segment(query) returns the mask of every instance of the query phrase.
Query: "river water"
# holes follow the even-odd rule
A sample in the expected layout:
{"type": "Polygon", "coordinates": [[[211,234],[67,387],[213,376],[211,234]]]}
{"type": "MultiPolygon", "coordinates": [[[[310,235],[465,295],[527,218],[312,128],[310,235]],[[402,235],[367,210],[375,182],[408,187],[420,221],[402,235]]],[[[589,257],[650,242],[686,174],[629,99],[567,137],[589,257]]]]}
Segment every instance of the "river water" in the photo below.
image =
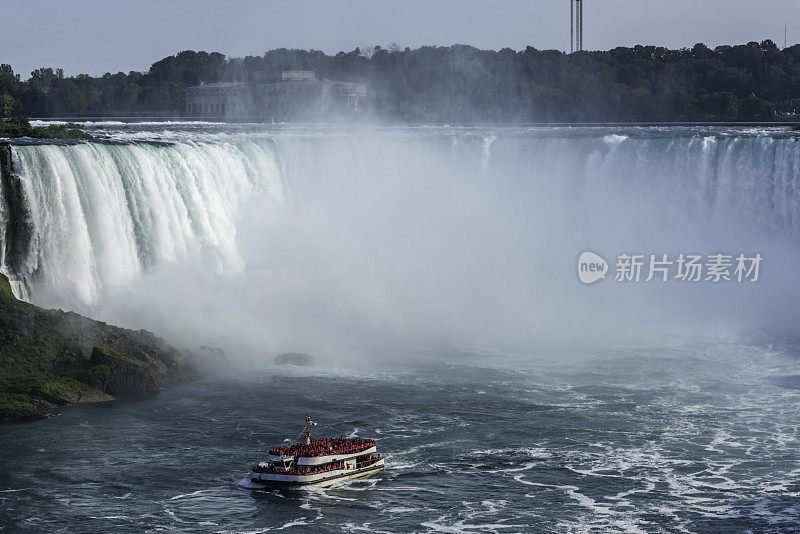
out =
{"type": "Polygon", "coordinates": [[[800,465],[797,454],[800,371],[796,352],[723,342],[706,346],[629,348],[620,352],[572,355],[568,366],[545,355],[496,366],[496,357],[471,353],[391,355],[399,361],[382,371],[329,373],[307,369],[281,369],[252,375],[249,379],[222,379],[185,385],[144,400],[69,408],[52,420],[1,429],[0,522],[9,532],[506,532],[678,532],[793,531],[800,519],[800,465]],[[249,466],[265,456],[267,449],[297,435],[307,411],[320,423],[317,432],[354,434],[376,438],[388,468],[377,476],[326,489],[296,491],[251,489],[246,479],[249,466]]]}

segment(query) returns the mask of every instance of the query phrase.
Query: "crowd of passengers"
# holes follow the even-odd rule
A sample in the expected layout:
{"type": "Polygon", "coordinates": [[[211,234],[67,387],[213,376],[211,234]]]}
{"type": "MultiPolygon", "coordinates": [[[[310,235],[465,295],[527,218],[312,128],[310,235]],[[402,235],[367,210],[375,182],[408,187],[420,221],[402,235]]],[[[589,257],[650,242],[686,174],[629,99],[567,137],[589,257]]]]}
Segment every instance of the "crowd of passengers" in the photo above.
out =
{"type": "Polygon", "coordinates": [[[276,470],[271,466],[264,467],[254,466],[253,471],[260,473],[273,473],[295,475],[312,475],[345,468],[344,467],[344,462],[335,462],[330,464],[326,464],[321,466],[310,466],[294,467],[287,469],[276,470]]]}
{"type": "Polygon", "coordinates": [[[369,448],[375,446],[376,441],[367,439],[357,438],[326,438],[313,441],[309,444],[301,443],[270,449],[269,454],[278,456],[311,457],[339,454],[348,454],[358,452],[369,448]]]}
{"type": "MultiPolygon", "coordinates": [[[[253,472],[260,473],[299,475],[312,475],[330,471],[344,469],[344,462],[336,462],[319,466],[308,466],[294,467],[287,469],[276,470],[273,466],[253,466],[253,472]]],[[[381,459],[381,455],[365,455],[357,459],[356,469],[359,469],[373,464],[381,459]]]]}

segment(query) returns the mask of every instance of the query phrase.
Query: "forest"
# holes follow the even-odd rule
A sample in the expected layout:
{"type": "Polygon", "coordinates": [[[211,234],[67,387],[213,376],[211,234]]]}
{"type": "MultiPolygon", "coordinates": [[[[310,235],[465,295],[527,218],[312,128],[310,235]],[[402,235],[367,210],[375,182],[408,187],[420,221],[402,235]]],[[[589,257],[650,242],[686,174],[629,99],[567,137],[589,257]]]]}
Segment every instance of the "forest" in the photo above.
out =
{"type": "Polygon", "coordinates": [[[800,102],[800,44],[781,50],[770,40],[739,45],[710,48],[702,44],[676,50],[653,46],[618,47],[607,51],[582,51],[568,54],[555,50],[523,49],[482,50],[469,46],[403,48],[397,45],[366,47],[330,55],[317,50],[277,49],[256,57],[230,58],[216,52],[184,51],[155,62],[147,72],[109,73],[95,77],[84,74],[66,77],[61,69],[50,67],[36,69],[25,79],[8,64],[0,64],[0,117],[182,117],[185,88],[201,83],[258,80],[263,74],[288,69],[315,70],[318,78],[367,83],[366,115],[386,120],[408,122],[664,122],[687,121],[772,121],[776,112],[792,111],[800,102]]]}

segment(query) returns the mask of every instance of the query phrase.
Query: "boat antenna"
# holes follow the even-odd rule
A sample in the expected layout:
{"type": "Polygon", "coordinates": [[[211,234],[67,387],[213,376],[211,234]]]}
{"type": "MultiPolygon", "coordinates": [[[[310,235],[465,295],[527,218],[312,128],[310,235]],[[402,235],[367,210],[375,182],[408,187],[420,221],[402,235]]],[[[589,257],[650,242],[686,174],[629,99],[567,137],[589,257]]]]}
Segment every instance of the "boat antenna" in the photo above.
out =
{"type": "Polygon", "coordinates": [[[305,436],[305,442],[307,446],[311,443],[310,436],[310,427],[313,423],[314,424],[310,417],[310,415],[307,415],[306,420],[305,426],[303,432],[304,438],[305,436]]]}

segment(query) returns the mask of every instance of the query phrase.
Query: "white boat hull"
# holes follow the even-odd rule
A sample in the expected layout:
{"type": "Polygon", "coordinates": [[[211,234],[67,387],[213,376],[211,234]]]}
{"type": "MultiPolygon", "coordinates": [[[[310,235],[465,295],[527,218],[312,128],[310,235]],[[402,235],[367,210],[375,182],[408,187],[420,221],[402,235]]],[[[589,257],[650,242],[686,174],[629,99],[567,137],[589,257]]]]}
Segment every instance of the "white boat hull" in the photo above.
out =
{"type": "Polygon", "coordinates": [[[262,484],[266,487],[279,487],[290,488],[313,487],[325,487],[342,482],[371,475],[382,471],[385,467],[384,459],[381,459],[376,462],[366,467],[354,470],[341,469],[324,473],[319,473],[311,475],[289,475],[266,473],[251,472],[251,480],[253,483],[262,484]]]}

